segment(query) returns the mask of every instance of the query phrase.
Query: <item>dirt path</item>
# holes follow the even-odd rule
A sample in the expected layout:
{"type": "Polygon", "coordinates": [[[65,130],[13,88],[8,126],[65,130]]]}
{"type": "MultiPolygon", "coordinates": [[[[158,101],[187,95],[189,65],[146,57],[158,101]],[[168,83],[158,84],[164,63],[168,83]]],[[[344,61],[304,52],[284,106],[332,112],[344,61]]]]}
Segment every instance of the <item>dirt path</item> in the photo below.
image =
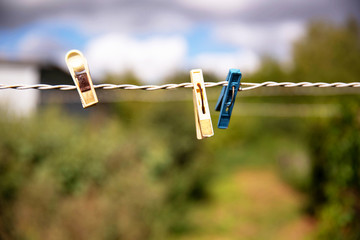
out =
{"type": "Polygon", "coordinates": [[[314,222],[302,214],[300,210],[303,199],[300,195],[279,179],[275,171],[266,169],[239,170],[233,175],[218,182],[213,186],[212,190],[215,200],[211,203],[197,207],[192,216],[193,221],[200,228],[195,232],[181,237],[180,239],[207,239],[211,240],[234,239],[267,239],[285,240],[309,239],[314,228],[314,222]]]}

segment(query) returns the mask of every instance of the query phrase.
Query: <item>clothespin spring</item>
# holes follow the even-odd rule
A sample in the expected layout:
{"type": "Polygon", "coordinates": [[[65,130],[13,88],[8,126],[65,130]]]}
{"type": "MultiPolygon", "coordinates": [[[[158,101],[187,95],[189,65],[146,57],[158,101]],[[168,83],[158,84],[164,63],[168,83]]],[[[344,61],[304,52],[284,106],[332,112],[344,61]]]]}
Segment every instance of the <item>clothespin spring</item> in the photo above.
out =
{"type": "MultiPolygon", "coordinates": [[[[230,104],[229,103],[226,109],[226,111],[228,111],[230,107],[234,104],[235,100],[235,86],[232,86],[232,98],[230,104]]],[[[242,91],[241,83],[238,90],[238,91],[242,91]]]]}
{"type": "Polygon", "coordinates": [[[228,111],[230,107],[234,104],[235,98],[235,86],[232,86],[232,98],[230,104],[227,105],[226,111],[228,111]]]}

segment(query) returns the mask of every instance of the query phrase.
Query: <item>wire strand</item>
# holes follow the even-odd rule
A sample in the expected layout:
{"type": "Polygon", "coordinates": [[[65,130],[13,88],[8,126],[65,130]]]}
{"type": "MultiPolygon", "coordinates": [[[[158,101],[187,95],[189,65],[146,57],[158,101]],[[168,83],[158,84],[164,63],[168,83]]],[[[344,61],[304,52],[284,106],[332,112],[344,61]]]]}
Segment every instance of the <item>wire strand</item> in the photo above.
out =
{"type": "MultiPolygon", "coordinates": [[[[333,83],[317,82],[313,83],[309,82],[301,82],[297,83],[291,82],[278,82],[268,81],[261,83],[242,83],[239,90],[242,91],[251,90],[262,87],[284,87],[288,88],[295,87],[307,87],[330,88],[356,88],[360,87],[360,82],[354,82],[350,83],[338,82],[333,83]],[[247,86],[245,88],[242,86],[247,86]]],[[[192,83],[188,82],[188,83],[171,84],[157,85],[143,85],[141,86],[129,84],[102,84],[94,85],[94,88],[99,89],[110,90],[114,89],[131,90],[145,90],[149,91],[160,90],[167,90],[179,88],[191,88],[193,87],[192,83]]],[[[42,90],[60,90],[64,91],[77,89],[75,85],[52,85],[46,84],[24,85],[20,84],[8,85],[0,84],[0,90],[6,89],[25,90],[31,89],[42,90]]],[[[205,82],[205,87],[227,86],[227,81],[222,81],[220,82],[205,82]]]]}

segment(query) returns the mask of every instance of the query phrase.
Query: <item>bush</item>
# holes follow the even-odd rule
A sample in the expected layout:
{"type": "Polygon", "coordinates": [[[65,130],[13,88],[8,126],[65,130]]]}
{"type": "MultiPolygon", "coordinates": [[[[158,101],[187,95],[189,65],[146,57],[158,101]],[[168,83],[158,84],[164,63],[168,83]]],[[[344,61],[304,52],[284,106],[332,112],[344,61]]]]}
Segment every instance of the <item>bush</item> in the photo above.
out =
{"type": "MultiPolygon", "coordinates": [[[[135,109],[136,119],[152,118],[150,122],[132,126],[131,121],[125,122],[113,115],[92,115],[87,118],[68,116],[61,110],[49,110],[28,119],[0,119],[0,239],[166,239],[169,234],[187,229],[187,210],[191,203],[204,197],[208,178],[212,168],[212,164],[203,164],[212,157],[199,158],[203,147],[197,142],[192,121],[180,121],[179,116],[167,117],[168,124],[160,114],[169,114],[168,111],[152,113],[135,109]],[[156,116],[160,117],[161,125],[156,125],[156,116]]],[[[184,112],[187,117],[187,109],[177,109],[184,112]]],[[[191,108],[188,115],[193,118],[191,108]]]]}

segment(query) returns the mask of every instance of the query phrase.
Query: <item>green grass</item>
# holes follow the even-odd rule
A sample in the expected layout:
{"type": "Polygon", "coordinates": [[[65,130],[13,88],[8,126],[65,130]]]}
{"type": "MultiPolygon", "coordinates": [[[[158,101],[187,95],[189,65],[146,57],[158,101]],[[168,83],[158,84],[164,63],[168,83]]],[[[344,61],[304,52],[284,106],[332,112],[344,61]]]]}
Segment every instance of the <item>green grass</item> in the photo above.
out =
{"type": "Polygon", "coordinates": [[[303,196],[295,191],[280,179],[277,174],[276,169],[260,167],[254,168],[247,167],[238,169],[231,174],[215,181],[211,188],[211,193],[213,196],[213,201],[194,206],[190,219],[196,227],[195,230],[174,238],[179,240],[192,239],[280,239],[303,239],[310,237],[314,225],[312,221],[305,217],[301,211],[303,200],[303,196]],[[294,238],[289,237],[297,235],[294,238]]]}

